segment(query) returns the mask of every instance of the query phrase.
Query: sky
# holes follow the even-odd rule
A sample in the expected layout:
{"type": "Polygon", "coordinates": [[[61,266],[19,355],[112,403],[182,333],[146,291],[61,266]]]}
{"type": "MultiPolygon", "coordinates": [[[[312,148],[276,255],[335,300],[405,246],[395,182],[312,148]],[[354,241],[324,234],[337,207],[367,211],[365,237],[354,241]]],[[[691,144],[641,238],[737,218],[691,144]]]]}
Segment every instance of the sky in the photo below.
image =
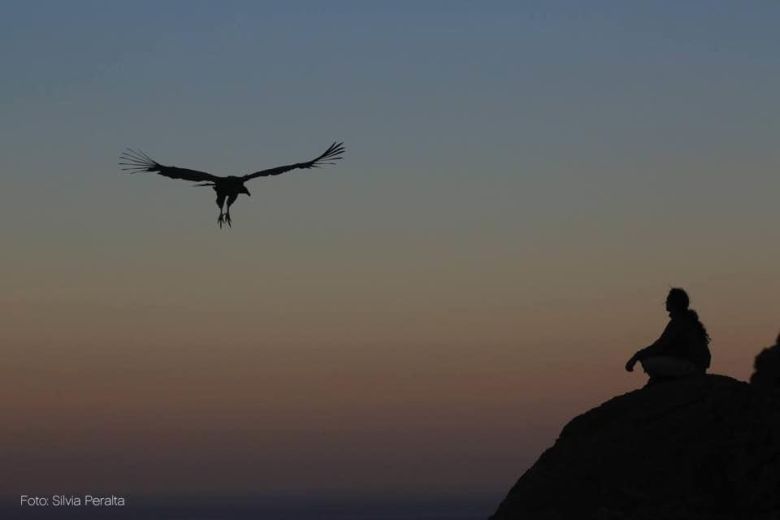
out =
{"type": "Polygon", "coordinates": [[[0,435],[0,494],[100,491],[124,495],[211,494],[493,495],[498,499],[554,440],[565,422],[605,400],[643,385],[644,376],[622,370],[627,357],[659,336],[667,319],[662,303],[670,286],[684,286],[712,337],[713,372],[748,379],[754,356],[780,332],[778,216],[780,107],[779,4],[770,1],[538,2],[40,2],[3,2],[0,20],[0,172],[2,176],[0,283],[0,411],[5,419],[0,435]],[[232,210],[233,229],[219,230],[213,192],[155,175],[122,175],[116,163],[125,147],[140,148],[161,163],[231,175],[312,159],[334,141],[345,141],[347,152],[337,166],[252,181],[232,210]]]}

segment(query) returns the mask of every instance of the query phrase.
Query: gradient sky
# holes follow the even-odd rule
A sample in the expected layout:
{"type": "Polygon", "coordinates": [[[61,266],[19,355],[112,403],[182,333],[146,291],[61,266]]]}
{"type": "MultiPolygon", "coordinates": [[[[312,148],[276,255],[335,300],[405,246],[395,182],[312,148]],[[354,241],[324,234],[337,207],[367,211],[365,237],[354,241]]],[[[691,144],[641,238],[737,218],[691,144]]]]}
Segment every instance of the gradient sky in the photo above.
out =
{"type": "Polygon", "coordinates": [[[756,352],[771,343],[780,328],[778,260],[780,93],[780,4],[774,1],[540,2],[300,2],[3,2],[0,18],[0,171],[2,175],[0,282],[0,412],[0,494],[103,491],[119,494],[261,493],[432,494],[504,493],[576,413],[644,384],[643,376],[622,371],[629,354],[653,341],[666,323],[663,300],[670,285],[686,287],[713,339],[713,371],[747,379],[756,352]],[[213,192],[157,176],[121,175],[115,163],[124,147],[140,147],[161,163],[231,175],[312,158],[334,140],[345,140],[348,153],[337,167],[256,181],[233,208],[234,229],[219,231],[213,192]]]}

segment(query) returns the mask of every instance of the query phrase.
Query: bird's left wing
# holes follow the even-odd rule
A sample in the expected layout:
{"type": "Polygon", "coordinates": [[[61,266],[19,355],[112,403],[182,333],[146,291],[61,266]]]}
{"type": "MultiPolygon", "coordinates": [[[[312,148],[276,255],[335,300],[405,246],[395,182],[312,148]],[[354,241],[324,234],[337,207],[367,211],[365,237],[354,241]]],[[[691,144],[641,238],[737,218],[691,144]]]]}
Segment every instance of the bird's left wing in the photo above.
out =
{"type": "Polygon", "coordinates": [[[127,173],[150,172],[154,172],[170,178],[187,180],[197,182],[213,182],[220,178],[205,172],[169,166],[161,165],[139,150],[128,149],[120,155],[120,160],[119,164],[122,170],[127,173]]]}
{"type": "Polygon", "coordinates": [[[345,150],[342,142],[334,142],[328,149],[315,159],[305,162],[286,165],[259,171],[242,176],[242,180],[246,181],[258,177],[262,177],[279,175],[294,169],[307,169],[319,167],[323,165],[334,164],[336,160],[340,160],[345,150]]]}

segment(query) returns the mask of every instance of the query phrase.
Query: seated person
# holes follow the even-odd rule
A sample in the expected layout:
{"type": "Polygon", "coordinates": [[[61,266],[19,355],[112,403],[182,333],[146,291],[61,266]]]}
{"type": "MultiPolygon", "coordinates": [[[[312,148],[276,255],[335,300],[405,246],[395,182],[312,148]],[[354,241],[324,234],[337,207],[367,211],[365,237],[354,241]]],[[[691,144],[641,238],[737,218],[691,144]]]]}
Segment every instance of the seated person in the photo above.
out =
{"type": "Polygon", "coordinates": [[[666,298],[666,308],[671,318],[659,339],[651,345],[637,352],[630,358],[625,367],[628,372],[632,371],[636,362],[641,362],[644,370],[650,377],[650,383],[682,377],[695,374],[704,374],[710,365],[709,336],[695,311],[689,308],[689,297],[683,289],[673,287],[666,298]]]}

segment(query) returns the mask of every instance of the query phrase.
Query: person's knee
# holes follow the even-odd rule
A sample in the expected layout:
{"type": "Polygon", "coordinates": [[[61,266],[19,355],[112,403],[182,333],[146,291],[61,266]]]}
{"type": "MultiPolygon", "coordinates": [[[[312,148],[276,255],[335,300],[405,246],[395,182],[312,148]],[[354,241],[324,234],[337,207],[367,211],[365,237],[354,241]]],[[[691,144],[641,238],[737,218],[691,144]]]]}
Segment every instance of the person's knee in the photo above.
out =
{"type": "Polygon", "coordinates": [[[666,356],[656,356],[646,358],[640,361],[646,374],[651,377],[661,377],[665,378],[676,377],[680,377],[694,373],[697,368],[688,360],[666,356]]]}

